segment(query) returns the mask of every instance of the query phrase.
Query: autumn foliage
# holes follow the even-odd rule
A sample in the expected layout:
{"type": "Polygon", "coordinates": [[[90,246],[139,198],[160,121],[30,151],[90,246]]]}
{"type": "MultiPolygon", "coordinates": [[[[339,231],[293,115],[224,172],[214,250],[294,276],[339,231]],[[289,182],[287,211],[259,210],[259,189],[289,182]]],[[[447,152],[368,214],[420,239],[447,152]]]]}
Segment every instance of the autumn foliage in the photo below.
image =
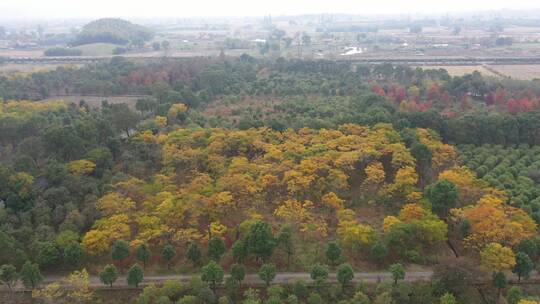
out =
{"type": "Polygon", "coordinates": [[[243,131],[222,129],[181,129],[165,134],[140,133],[131,140],[138,145],[146,145],[160,150],[163,169],[148,182],[129,177],[115,185],[116,191],[107,194],[96,202],[103,216],[84,237],[83,244],[91,254],[103,254],[114,240],[122,238],[137,243],[162,244],[166,234],[175,244],[183,244],[193,240],[205,242],[210,238],[207,227],[221,227],[222,234],[233,230],[240,224],[256,217],[272,222],[277,221],[291,225],[305,238],[326,238],[336,230],[342,242],[348,247],[367,246],[374,241],[375,228],[362,222],[354,209],[345,209],[353,199],[383,198],[401,205],[403,196],[413,203],[422,197],[416,186],[418,175],[415,169],[415,160],[391,125],[381,124],[371,128],[352,124],[344,125],[337,130],[315,130],[304,128],[297,132],[290,130],[279,132],[264,128],[243,131]]]}

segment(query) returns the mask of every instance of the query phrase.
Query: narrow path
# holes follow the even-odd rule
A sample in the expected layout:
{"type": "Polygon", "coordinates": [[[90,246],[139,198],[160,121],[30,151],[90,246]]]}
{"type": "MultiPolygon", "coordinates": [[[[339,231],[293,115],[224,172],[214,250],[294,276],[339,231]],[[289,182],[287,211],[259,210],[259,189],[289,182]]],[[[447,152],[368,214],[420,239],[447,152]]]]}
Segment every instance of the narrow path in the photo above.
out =
{"type": "MultiPolygon", "coordinates": [[[[189,275],[153,275],[145,276],[139,287],[143,287],[152,284],[159,284],[169,280],[174,280],[187,283],[194,278],[201,276],[198,274],[191,274],[189,275]]],[[[271,284],[289,284],[301,280],[309,284],[313,282],[310,277],[310,274],[306,272],[283,272],[278,274],[271,284]]],[[[356,272],[352,282],[355,283],[362,281],[368,283],[378,283],[384,281],[392,281],[392,276],[390,272],[356,272]]],[[[412,271],[406,272],[406,276],[404,280],[409,282],[426,281],[430,281],[433,275],[433,270],[425,270],[421,271],[412,271]]],[[[514,285],[536,285],[540,284],[540,275],[534,272],[531,277],[518,283],[517,277],[513,274],[507,274],[509,284],[514,285]]],[[[258,274],[247,274],[242,284],[246,286],[258,287],[266,284],[259,278],[258,274]]],[[[130,288],[127,283],[126,276],[122,274],[113,285],[112,289],[126,289],[130,288]]],[[[103,285],[100,281],[98,276],[90,276],[90,287],[94,289],[111,289],[110,287],[103,285]]],[[[41,286],[55,282],[62,283],[64,277],[60,276],[46,276],[41,286]]],[[[329,273],[328,283],[338,283],[335,273],[329,273]]],[[[19,281],[15,288],[18,292],[26,290],[19,281]]],[[[481,286],[479,285],[491,284],[491,281],[478,281],[474,285],[481,286]]],[[[8,291],[7,287],[0,285],[0,292],[4,292],[8,291]]]]}
{"type": "MultiPolygon", "coordinates": [[[[145,276],[143,281],[140,285],[143,287],[153,283],[157,284],[162,283],[168,280],[175,280],[183,282],[188,282],[195,277],[199,277],[198,273],[191,275],[155,275],[145,276]]],[[[390,272],[357,272],[354,277],[353,282],[357,282],[362,281],[372,283],[377,283],[381,281],[390,281],[392,278],[390,272]]],[[[298,280],[302,280],[308,283],[312,283],[309,273],[305,272],[299,273],[291,273],[285,272],[283,273],[278,273],[271,284],[284,284],[293,283],[298,280]]],[[[407,272],[405,280],[411,282],[429,280],[434,273],[430,270],[425,271],[415,271],[407,272]]],[[[250,286],[263,286],[266,284],[259,278],[258,274],[247,274],[242,284],[250,286]]],[[[90,287],[97,289],[105,289],[109,288],[101,283],[98,276],[90,276],[90,287]]],[[[114,284],[112,288],[121,289],[128,287],[127,283],[126,276],[122,274],[114,284]]],[[[48,276],[44,278],[43,285],[55,282],[61,282],[64,277],[56,276],[48,276]]],[[[328,282],[333,283],[337,283],[336,273],[331,273],[328,278],[328,282]]],[[[24,288],[20,282],[15,288],[22,291],[24,288]]],[[[0,290],[7,289],[0,286],[0,290]]]]}

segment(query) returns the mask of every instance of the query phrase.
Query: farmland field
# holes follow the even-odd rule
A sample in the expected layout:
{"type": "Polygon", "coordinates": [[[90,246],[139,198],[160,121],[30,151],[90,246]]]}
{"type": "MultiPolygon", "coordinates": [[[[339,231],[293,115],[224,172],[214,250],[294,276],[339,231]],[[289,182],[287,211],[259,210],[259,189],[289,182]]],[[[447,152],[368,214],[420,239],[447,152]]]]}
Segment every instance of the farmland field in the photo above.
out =
{"type": "Polygon", "coordinates": [[[482,75],[487,76],[498,76],[483,66],[472,66],[468,65],[466,66],[423,66],[420,68],[425,69],[443,69],[447,70],[450,75],[453,76],[461,76],[467,74],[474,73],[472,72],[477,71],[481,73],[482,75]]]}
{"type": "Polygon", "coordinates": [[[540,65],[496,65],[491,67],[502,74],[506,76],[514,79],[525,80],[529,80],[540,79],[540,65]]]}
{"type": "Polygon", "coordinates": [[[484,76],[505,77],[521,80],[529,80],[540,79],[540,65],[530,64],[532,65],[501,65],[479,66],[481,65],[473,66],[469,65],[465,66],[421,66],[422,69],[446,69],[451,76],[460,76],[478,71],[484,76]]]}
{"type": "Polygon", "coordinates": [[[75,47],[75,49],[78,49],[82,51],[82,55],[85,56],[99,56],[112,55],[114,50],[118,47],[121,47],[121,45],[112,44],[108,43],[95,43],[91,44],[88,44],[75,47]]]}

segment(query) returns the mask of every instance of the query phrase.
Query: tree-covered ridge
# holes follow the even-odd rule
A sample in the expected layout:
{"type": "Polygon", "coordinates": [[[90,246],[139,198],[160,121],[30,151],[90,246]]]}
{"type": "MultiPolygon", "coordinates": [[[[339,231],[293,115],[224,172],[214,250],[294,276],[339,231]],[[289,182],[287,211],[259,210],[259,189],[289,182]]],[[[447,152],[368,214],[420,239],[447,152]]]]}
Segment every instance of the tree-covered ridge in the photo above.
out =
{"type": "Polygon", "coordinates": [[[96,20],[85,25],[72,43],[75,46],[93,43],[109,43],[125,45],[129,43],[135,43],[144,42],[152,38],[153,34],[151,30],[143,26],[135,24],[125,20],[112,18],[106,18],[102,19],[96,20]]]}

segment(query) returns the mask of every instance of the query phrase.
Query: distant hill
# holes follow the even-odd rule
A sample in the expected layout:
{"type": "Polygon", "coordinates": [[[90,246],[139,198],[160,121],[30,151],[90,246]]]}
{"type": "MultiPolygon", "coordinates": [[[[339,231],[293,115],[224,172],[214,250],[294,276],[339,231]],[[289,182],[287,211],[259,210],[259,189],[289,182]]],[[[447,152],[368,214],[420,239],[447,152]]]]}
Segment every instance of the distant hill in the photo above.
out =
{"type": "Polygon", "coordinates": [[[131,44],[139,44],[152,38],[153,33],[150,29],[140,25],[134,24],[126,20],[110,18],[106,18],[93,21],[84,26],[71,45],[76,46],[93,43],[108,43],[124,45],[131,44]]]}

